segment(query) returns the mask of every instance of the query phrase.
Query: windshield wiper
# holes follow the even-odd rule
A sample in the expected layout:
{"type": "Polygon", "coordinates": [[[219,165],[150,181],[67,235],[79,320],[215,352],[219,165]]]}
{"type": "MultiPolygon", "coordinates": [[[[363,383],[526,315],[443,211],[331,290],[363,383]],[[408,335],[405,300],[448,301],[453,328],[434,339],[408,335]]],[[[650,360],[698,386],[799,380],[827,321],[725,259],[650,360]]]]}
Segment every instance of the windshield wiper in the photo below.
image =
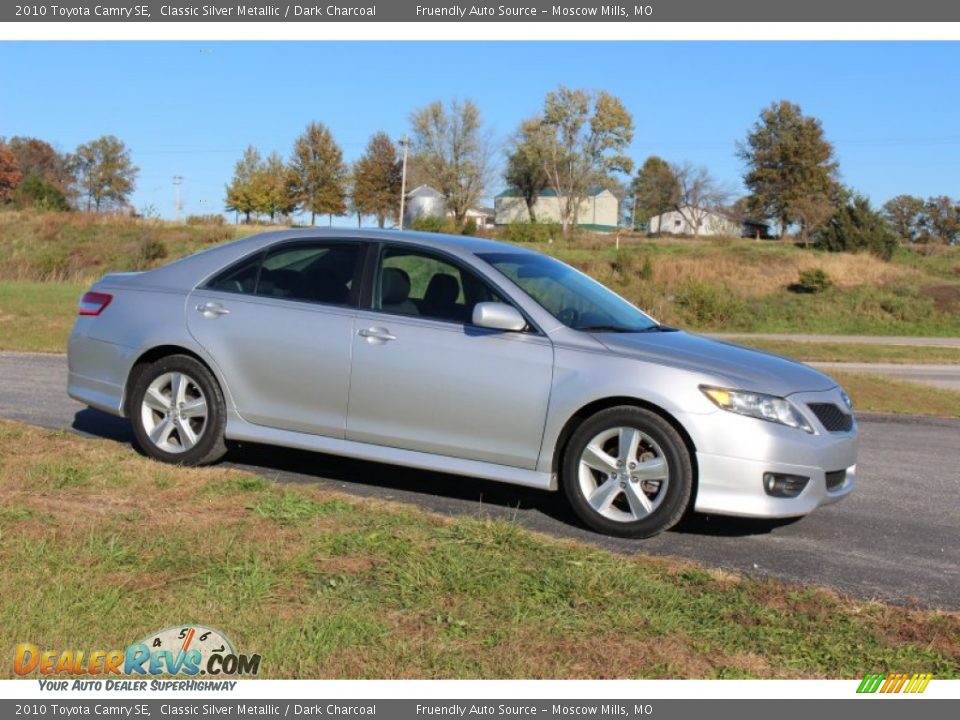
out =
{"type": "Polygon", "coordinates": [[[598,325],[594,326],[580,327],[575,329],[585,332],[605,332],[628,333],[639,332],[646,331],[621,326],[605,325],[598,325]]]}

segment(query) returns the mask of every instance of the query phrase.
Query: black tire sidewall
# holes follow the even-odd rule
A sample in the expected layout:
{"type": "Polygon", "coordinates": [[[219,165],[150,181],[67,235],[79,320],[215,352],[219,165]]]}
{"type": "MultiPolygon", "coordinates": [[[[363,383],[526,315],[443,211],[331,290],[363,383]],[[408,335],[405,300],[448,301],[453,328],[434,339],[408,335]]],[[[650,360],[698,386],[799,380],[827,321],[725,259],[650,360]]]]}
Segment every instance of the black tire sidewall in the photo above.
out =
{"type": "Polygon", "coordinates": [[[208,368],[194,358],[184,355],[172,355],[156,361],[143,370],[139,375],[131,392],[131,400],[128,410],[137,447],[146,455],[166,463],[181,465],[198,465],[212,462],[222,456],[224,451],[225,404],[219,384],[208,368]],[[198,443],[185,453],[169,453],[155,446],[150,440],[142,422],[141,411],[142,402],[147,389],[156,378],[168,372],[182,372],[196,382],[207,400],[207,424],[198,443]]]}
{"type": "Polygon", "coordinates": [[[571,436],[563,455],[561,469],[561,484],[567,500],[578,517],[590,528],[601,533],[622,537],[639,538],[650,537],[670,528],[680,520],[689,505],[693,482],[692,464],[689,453],[681,436],[669,422],[656,413],[638,407],[622,406],[601,411],[584,421],[571,436]],[[634,427],[651,437],[661,447],[669,467],[669,482],[664,499],[651,516],[632,522],[619,522],[606,518],[592,509],[580,489],[578,476],[580,458],[586,446],[595,436],[608,429],[622,426],[634,427]]]}

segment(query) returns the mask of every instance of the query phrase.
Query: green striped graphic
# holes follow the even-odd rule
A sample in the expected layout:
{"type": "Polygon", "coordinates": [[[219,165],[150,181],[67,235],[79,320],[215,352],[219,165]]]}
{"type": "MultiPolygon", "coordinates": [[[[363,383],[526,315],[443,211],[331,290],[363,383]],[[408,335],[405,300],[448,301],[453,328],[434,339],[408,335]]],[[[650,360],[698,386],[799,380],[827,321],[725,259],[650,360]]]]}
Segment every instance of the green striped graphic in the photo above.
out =
{"type": "Polygon", "coordinates": [[[866,674],[856,692],[859,693],[875,693],[879,688],[886,677],[886,674],[866,674]]]}

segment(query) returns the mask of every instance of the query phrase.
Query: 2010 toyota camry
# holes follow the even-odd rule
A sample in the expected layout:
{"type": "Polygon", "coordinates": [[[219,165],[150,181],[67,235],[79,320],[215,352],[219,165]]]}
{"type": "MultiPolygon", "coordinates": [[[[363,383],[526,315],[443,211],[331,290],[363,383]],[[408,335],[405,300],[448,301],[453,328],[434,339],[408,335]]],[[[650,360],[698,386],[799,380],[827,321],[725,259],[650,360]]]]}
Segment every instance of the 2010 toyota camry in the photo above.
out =
{"type": "Polygon", "coordinates": [[[86,404],[130,419],[138,446],[158,460],[188,465],[214,462],[224,454],[227,440],[267,443],[561,491],[582,521],[599,532],[632,537],[650,536],[674,525],[686,510],[770,518],[800,516],[849,494],[856,484],[857,429],[848,396],[825,374],[786,359],[681,332],[660,324],[591,278],[544,254],[483,239],[385,231],[291,230],[261,234],[216,247],[147,272],[107,274],[83,296],[69,344],[69,395],[86,404]]]}

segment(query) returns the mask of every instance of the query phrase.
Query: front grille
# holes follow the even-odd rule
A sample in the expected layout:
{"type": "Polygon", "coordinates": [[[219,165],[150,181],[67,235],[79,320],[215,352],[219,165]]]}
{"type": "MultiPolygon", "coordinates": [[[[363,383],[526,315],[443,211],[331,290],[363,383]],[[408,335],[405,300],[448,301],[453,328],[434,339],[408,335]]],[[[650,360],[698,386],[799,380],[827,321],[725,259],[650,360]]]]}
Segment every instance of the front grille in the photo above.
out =
{"type": "Polygon", "coordinates": [[[808,406],[828,432],[846,432],[852,429],[853,423],[853,416],[845,412],[838,406],[832,403],[809,403],[808,406]]]}
{"type": "Polygon", "coordinates": [[[828,490],[834,490],[843,485],[846,478],[846,470],[839,470],[825,473],[826,481],[826,486],[828,490]]]}

